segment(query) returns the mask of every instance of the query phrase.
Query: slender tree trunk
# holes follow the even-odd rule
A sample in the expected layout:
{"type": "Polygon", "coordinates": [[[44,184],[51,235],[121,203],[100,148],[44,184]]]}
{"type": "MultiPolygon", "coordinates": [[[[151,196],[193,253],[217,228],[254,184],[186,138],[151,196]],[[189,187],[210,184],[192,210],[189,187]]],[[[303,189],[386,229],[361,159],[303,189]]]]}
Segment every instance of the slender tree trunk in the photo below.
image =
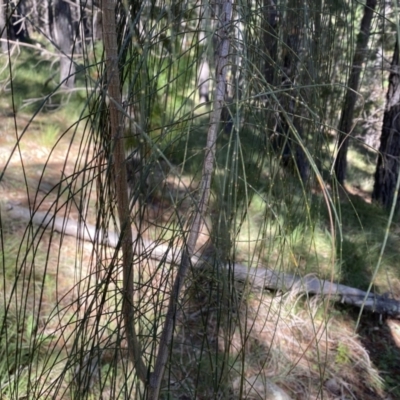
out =
{"type": "Polygon", "coordinates": [[[118,110],[122,109],[122,98],[120,88],[118,51],[117,38],[115,8],[115,4],[113,0],[102,0],[103,27],[103,38],[106,55],[108,94],[110,98],[109,106],[110,112],[111,138],[113,142],[113,149],[115,182],[115,191],[121,234],[121,246],[123,262],[123,302],[122,309],[129,350],[130,358],[134,365],[137,374],[140,380],[146,383],[147,377],[147,368],[143,361],[141,347],[136,332],[134,324],[133,291],[134,293],[133,280],[133,272],[132,268],[133,262],[133,240],[131,227],[125,159],[125,153],[122,128],[123,124],[123,114],[118,110]]]}
{"type": "Polygon", "coordinates": [[[72,39],[73,35],[72,28],[72,23],[70,6],[65,0],[55,0],[54,13],[50,9],[50,23],[52,26],[52,33],[56,44],[60,53],[60,83],[69,88],[73,88],[75,80],[75,66],[73,62],[71,54],[72,46],[72,39]]]}
{"type": "MultiPolygon", "coordinates": [[[[208,60],[207,54],[204,54],[200,63],[198,74],[198,81],[199,95],[200,103],[204,103],[204,102],[208,103],[210,101],[210,97],[209,93],[210,89],[210,68],[208,60]]],[[[203,31],[207,29],[207,22],[202,21],[201,25],[201,29],[202,29],[199,33],[199,41],[200,45],[199,46],[202,51],[206,46],[208,39],[203,31]]]]}
{"type": "Polygon", "coordinates": [[[279,97],[278,111],[271,115],[271,111],[267,111],[267,126],[274,126],[273,131],[275,138],[273,144],[284,167],[294,166],[304,183],[309,177],[309,166],[303,150],[298,141],[301,136],[302,128],[297,105],[298,94],[295,83],[299,74],[299,66],[301,58],[301,50],[304,32],[303,31],[301,19],[298,14],[298,1],[290,0],[284,26],[281,29],[286,36],[284,40],[285,44],[279,53],[278,48],[279,28],[278,24],[279,18],[275,0],[264,0],[264,42],[268,55],[264,65],[264,74],[266,82],[272,86],[280,84],[286,94],[279,97]],[[279,62],[277,57],[281,53],[281,73],[277,74],[279,62]],[[282,81],[277,83],[280,75],[282,81]]]}
{"type": "Polygon", "coordinates": [[[160,340],[159,349],[155,362],[154,371],[150,376],[148,400],[158,400],[172,340],[175,323],[177,316],[180,293],[193,257],[195,252],[195,247],[200,233],[205,222],[211,191],[211,181],[214,170],[214,166],[217,136],[217,132],[225,99],[229,55],[232,9],[232,0],[221,0],[217,2],[216,13],[218,24],[218,30],[215,36],[218,40],[216,51],[215,70],[215,87],[213,99],[213,109],[211,113],[204,158],[201,183],[199,189],[199,202],[194,213],[186,245],[182,253],[182,257],[173,286],[163,329],[160,340]]]}
{"type": "Polygon", "coordinates": [[[264,30],[263,39],[265,48],[267,51],[267,57],[264,64],[264,75],[267,83],[273,85],[276,80],[277,63],[278,37],[278,15],[275,0],[264,0],[263,4],[264,12],[264,30]]]}
{"type": "Polygon", "coordinates": [[[2,52],[6,53],[8,51],[7,36],[6,15],[6,7],[5,0],[0,0],[0,38],[2,39],[1,46],[2,52]]]}
{"type": "Polygon", "coordinates": [[[210,78],[210,70],[208,61],[205,57],[201,62],[200,64],[198,78],[198,82],[200,103],[208,103],[210,100],[209,92],[210,78]]]}
{"type": "Polygon", "coordinates": [[[375,175],[375,180],[372,198],[388,209],[391,207],[395,195],[395,189],[400,167],[400,121],[399,117],[400,113],[400,82],[399,59],[399,44],[397,40],[391,66],[391,72],[389,78],[389,86],[387,94],[387,100],[386,109],[384,115],[379,153],[375,175]]]}
{"type": "Polygon", "coordinates": [[[346,176],[347,164],[347,156],[349,141],[349,136],[352,131],[354,110],[357,98],[357,92],[359,88],[359,84],[362,66],[365,59],[373,16],[376,5],[378,0],[367,0],[364,10],[364,14],[361,23],[360,31],[357,38],[356,48],[353,59],[352,68],[349,78],[338,130],[339,137],[338,142],[338,152],[334,167],[336,177],[339,183],[343,184],[346,176]]]}

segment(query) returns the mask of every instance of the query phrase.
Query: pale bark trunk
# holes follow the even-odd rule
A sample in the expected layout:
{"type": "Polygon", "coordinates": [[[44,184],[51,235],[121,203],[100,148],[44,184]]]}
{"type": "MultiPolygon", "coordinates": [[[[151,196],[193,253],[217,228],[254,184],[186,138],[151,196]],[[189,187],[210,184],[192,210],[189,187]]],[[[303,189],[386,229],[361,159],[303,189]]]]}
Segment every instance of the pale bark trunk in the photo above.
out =
{"type": "Polygon", "coordinates": [[[3,53],[7,53],[8,49],[7,38],[8,37],[7,33],[6,20],[6,9],[4,0],[0,0],[0,28],[1,48],[3,53]]]}
{"type": "Polygon", "coordinates": [[[73,88],[75,83],[75,65],[72,56],[72,41],[73,37],[72,26],[71,13],[69,4],[63,0],[56,0],[54,8],[54,15],[51,14],[49,19],[52,26],[52,33],[60,54],[60,82],[64,87],[73,88]]]}

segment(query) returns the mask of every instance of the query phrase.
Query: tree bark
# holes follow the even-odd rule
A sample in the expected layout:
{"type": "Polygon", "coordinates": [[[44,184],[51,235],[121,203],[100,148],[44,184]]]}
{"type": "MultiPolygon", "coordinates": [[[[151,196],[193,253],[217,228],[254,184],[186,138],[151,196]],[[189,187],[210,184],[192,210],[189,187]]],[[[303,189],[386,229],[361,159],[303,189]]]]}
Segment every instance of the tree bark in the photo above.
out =
{"type": "Polygon", "coordinates": [[[263,3],[264,13],[263,17],[264,17],[263,45],[267,51],[267,57],[264,64],[264,75],[267,83],[273,86],[276,81],[277,63],[278,41],[278,17],[277,8],[275,0],[264,0],[263,3]]]}
{"type": "Polygon", "coordinates": [[[374,11],[378,0],[367,0],[364,10],[364,14],[361,23],[360,31],[357,38],[356,48],[353,59],[351,72],[349,78],[344,102],[338,129],[338,153],[335,161],[334,168],[336,177],[339,183],[343,184],[346,176],[347,166],[347,156],[349,141],[349,137],[353,128],[353,118],[357,97],[357,92],[359,88],[359,84],[362,67],[367,51],[368,43],[374,11]]]}
{"type": "Polygon", "coordinates": [[[60,82],[64,87],[73,88],[75,81],[75,65],[71,56],[73,38],[71,13],[70,6],[65,0],[55,0],[54,11],[50,7],[49,12],[49,22],[51,26],[52,35],[59,51],[60,55],[60,82]]]}
{"type": "Polygon", "coordinates": [[[6,16],[6,7],[5,0],[0,0],[0,30],[1,48],[3,53],[7,53],[8,49],[7,39],[8,35],[7,36],[6,16]]]}
{"type": "Polygon", "coordinates": [[[296,83],[299,73],[300,56],[303,37],[303,29],[296,10],[298,6],[296,1],[289,2],[284,25],[280,27],[278,23],[283,16],[278,14],[276,0],[264,0],[263,4],[264,10],[264,23],[263,44],[268,52],[264,64],[264,75],[266,83],[273,88],[280,84],[286,94],[278,97],[278,105],[275,96],[272,97],[272,107],[275,111],[266,110],[266,126],[272,127],[272,134],[267,132],[276,153],[283,166],[295,169],[304,183],[309,178],[309,165],[303,149],[299,143],[302,135],[301,119],[297,105],[298,92],[296,88],[296,83]],[[285,44],[280,51],[278,50],[280,30],[285,32],[285,44]]]}
{"type": "Polygon", "coordinates": [[[396,195],[396,201],[399,202],[398,196],[395,192],[396,185],[398,177],[400,164],[400,82],[399,55],[399,44],[397,40],[392,61],[387,96],[387,100],[382,129],[378,160],[375,175],[375,181],[372,195],[372,199],[378,202],[388,210],[391,206],[396,195]]]}
{"type": "Polygon", "coordinates": [[[109,97],[110,123],[114,165],[114,179],[116,199],[120,228],[120,240],[123,264],[123,299],[122,310],[130,357],[139,378],[142,382],[147,382],[147,368],[143,360],[141,347],[134,324],[135,315],[133,305],[133,295],[134,291],[133,280],[133,240],[131,226],[126,169],[125,162],[125,153],[122,128],[123,124],[123,114],[118,110],[122,109],[122,97],[120,89],[119,63],[116,25],[115,4],[113,0],[102,0],[103,28],[103,38],[106,55],[107,88],[109,97]]]}

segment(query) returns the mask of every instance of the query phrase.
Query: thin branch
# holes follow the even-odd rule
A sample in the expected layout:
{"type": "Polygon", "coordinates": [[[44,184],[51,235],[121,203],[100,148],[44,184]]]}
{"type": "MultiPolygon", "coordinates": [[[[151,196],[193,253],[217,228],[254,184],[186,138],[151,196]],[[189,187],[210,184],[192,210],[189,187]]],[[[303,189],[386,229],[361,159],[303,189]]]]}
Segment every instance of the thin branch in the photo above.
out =
{"type": "MultiPolygon", "coordinates": [[[[40,43],[32,44],[27,43],[19,41],[15,41],[8,39],[0,38],[0,42],[12,44],[12,48],[14,48],[25,47],[34,49],[40,51],[41,54],[44,54],[56,57],[59,57],[60,55],[59,53],[55,53],[50,51],[43,47],[40,43]]],[[[69,58],[72,58],[72,55],[70,55],[69,58]]]]}
{"type": "Polygon", "coordinates": [[[114,161],[114,175],[117,206],[121,232],[121,246],[123,258],[123,302],[122,309],[125,325],[130,357],[138,376],[141,381],[146,382],[147,378],[147,369],[142,358],[142,350],[134,326],[133,294],[134,290],[133,283],[133,273],[132,269],[133,261],[133,244],[132,231],[130,225],[130,216],[124,146],[122,135],[123,114],[118,111],[122,108],[122,100],[120,88],[118,64],[118,52],[115,19],[116,21],[114,0],[102,0],[103,31],[103,38],[105,50],[107,56],[106,60],[108,87],[110,114],[111,132],[114,161]]]}
{"type": "Polygon", "coordinates": [[[230,44],[229,34],[229,30],[231,26],[232,8],[232,0],[222,0],[219,6],[219,28],[217,34],[219,41],[219,47],[216,52],[216,86],[214,95],[213,110],[211,115],[205,151],[202,178],[199,190],[200,195],[198,205],[194,215],[188,239],[182,253],[182,258],[173,287],[167,312],[164,326],[160,341],[158,354],[156,360],[154,370],[150,378],[149,395],[149,399],[155,400],[159,398],[159,394],[162,380],[170,349],[174,326],[178,310],[177,310],[180,292],[187,274],[198,238],[199,234],[204,223],[204,217],[209,204],[211,180],[214,169],[214,163],[216,147],[217,131],[220,122],[226,89],[226,80],[229,48],[230,44]]]}

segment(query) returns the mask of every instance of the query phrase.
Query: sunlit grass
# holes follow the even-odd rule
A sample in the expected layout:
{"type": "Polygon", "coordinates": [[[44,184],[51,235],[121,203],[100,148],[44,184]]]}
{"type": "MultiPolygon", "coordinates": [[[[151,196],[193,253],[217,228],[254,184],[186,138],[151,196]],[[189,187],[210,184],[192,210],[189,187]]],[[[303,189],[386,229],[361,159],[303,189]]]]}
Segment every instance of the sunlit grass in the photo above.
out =
{"type": "MultiPolygon", "coordinates": [[[[23,231],[17,222],[3,219],[3,226],[17,226],[15,231],[4,231],[1,289],[4,294],[0,316],[7,314],[2,326],[9,336],[9,341],[0,340],[0,357],[11,362],[0,361],[0,395],[6,399],[27,396],[32,387],[37,398],[64,398],[135,397],[141,388],[128,360],[121,316],[122,280],[119,255],[111,250],[80,243],[55,233],[45,233],[35,242],[31,236],[19,247],[23,231]],[[89,380],[84,368],[88,359],[102,358],[89,380]],[[27,251],[29,240],[38,245],[27,251]],[[17,274],[21,276],[12,293],[17,274]],[[77,378],[78,364],[82,376],[77,378]]],[[[293,393],[316,397],[326,378],[338,377],[356,382],[362,377],[369,386],[379,391],[382,385],[379,375],[359,341],[325,300],[298,293],[248,293],[246,287],[230,287],[230,278],[216,268],[198,278],[182,305],[183,318],[176,323],[176,338],[171,349],[172,357],[165,396],[188,395],[209,398],[218,393],[226,397],[245,393],[244,397],[254,395],[254,385],[264,394],[266,379],[290,388],[293,393]]],[[[220,126],[210,215],[206,218],[213,229],[212,238],[221,248],[226,245],[229,259],[251,266],[304,276],[310,274],[364,290],[370,281],[386,226],[386,214],[377,207],[351,195],[341,197],[330,189],[338,210],[341,235],[331,230],[326,201],[313,185],[302,187],[295,172],[275,161],[277,154],[268,147],[255,127],[263,124],[262,115],[254,112],[244,128],[230,133],[220,126]],[[231,234],[232,243],[225,243],[231,234]]],[[[92,181],[83,181],[94,193],[104,195],[90,173],[93,163],[85,171],[70,167],[86,150],[80,146],[86,121],[81,121],[75,143],[69,145],[75,131],[75,124],[88,104],[82,91],[52,94],[43,105],[44,98],[58,85],[51,59],[42,60],[39,52],[22,49],[13,65],[17,128],[20,133],[29,124],[20,147],[30,194],[52,189],[63,178],[64,189],[73,177],[87,173],[92,181]],[[45,171],[44,164],[51,149],[52,154],[45,171]],[[40,110],[32,121],[31,114],[40,110]]],[[[157,159],[159,149],[180,170],[184,189],[199,178],[208,124],[208,107],[195,108],[194,97],[184,86],[194,77],[186,70],[189,56],[173,66],[182,80],[172,82],[165,72],[151,70],[149,81],[163,87],[148,117],[150,158],[157,159]],[[200,109],[205,113],[191,121],[200,109]]],[[[161,262],[146,263],[139,253],[134,259],[135,302],[138,314],[135,324],[144,345],[144,358],[152,365],[171,287],[174,267],[161,262]]],[[[149,213],[139,213],[132,218],[143,237],[180,246],[184,243],[184,220],[196,195],[187,196],[189,205],[184,208],[177,193],[167,193],[151,181],[148,190],[151,195],[139,204],[149,213]]],[[[374,288],[380,293],[400,287],[397,261],[399,256],[397,227],[393,226],[388,246],[374,288]]],[[[374,169],[373,156],[350,150],[348,185],[370,192],[374,169]]],[[[61,196],[56,190],[44,200],[42,208],[73,197],[73,217],[95,223],[100,217],[94,210],[98,200],[93,197],[87,199],[90,209],[87,213],[78,201],[81,191],[78,183],[77,196],[71,185],[61,196]]],[[[20,161],[11,164],[2,184],[16,192],[24,192],[26,184],[20,161]]],[[[1,141],[12,146],[15,134],[10,104],[11,92],[7,83],[5,90],[7,102],[1,141]]],[[[320,164],[328,167],[332,161],[322,152],[320,164]]],[[[115,214],[106,219],[116,230],[115,214]]],[[[96,69],[93,65],[86,73],[95,78],[96,69]]],[[[135,138],[128,146],[143,145],[135,138]]],[[[3,83],[7,77],[4,71],[0,78],[3,83]]],[[[144,95],[145,103],[152,97],[144,95]]]]}
{"type": "Polygon", "coordinates": [[[372,192],[374,181],[374,175],[376,167],[376,163],[377,155],[371,151],[359,146],[356,148],[350,147],[348,155],[348,160],[347,181],[351,183],[354,187],[362,190],[367,193],[368,197],[372,192]]]}

